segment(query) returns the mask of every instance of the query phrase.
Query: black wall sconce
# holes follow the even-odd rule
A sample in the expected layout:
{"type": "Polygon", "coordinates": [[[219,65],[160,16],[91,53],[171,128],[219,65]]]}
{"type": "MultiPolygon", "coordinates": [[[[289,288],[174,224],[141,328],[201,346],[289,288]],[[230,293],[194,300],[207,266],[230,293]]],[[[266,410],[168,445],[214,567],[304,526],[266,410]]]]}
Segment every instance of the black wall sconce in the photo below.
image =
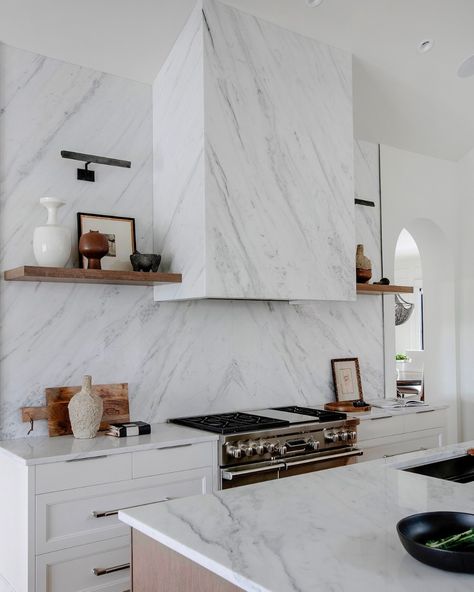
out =
{"type": "Polygon", "coordinates": [[[358,205],[370,207],[375,207],[375,202],[363,199],[356,197],[355,200],[355,204],[358,205]]]}
{"type": "Polygon", "coordinates": [[[78,168],[77,171],[77,179],[91,182],[95,182],[95,171],[87,169],[91,163],[127,168],[131,168],[131,162],[129,161],[116,159],[94,155],[62,150],[60,155],[64,158],[86,162],[84,169],[78,168]]]}

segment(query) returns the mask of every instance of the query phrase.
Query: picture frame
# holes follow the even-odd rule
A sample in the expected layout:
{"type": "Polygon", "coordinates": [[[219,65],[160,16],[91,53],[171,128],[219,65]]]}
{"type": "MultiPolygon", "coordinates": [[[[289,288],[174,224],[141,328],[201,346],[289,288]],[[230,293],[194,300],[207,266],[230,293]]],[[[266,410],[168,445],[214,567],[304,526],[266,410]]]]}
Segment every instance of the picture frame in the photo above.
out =
{"type": "MultiPolygon", "coordinates": [[[[109,252],[101,261],[101,266],[103,270],[115,270],[128,271],[132,269],[130,260],[130,256],[136,249],[135,218],[79,212],[77,214],[78,241],[83,234],[93,231],[98,231],[108,236],[109,240],[109,252]]],[[[87,259],[79,253],[79,262],[80,268],[87,268],[87,259]]]]}
{"type": "Polygon", "coordinates": [[[359,358],[347,358],[343,359],[335,359],[331,360],[332,370],[336,400],[340,402],[363,400],[363,393],[359,362],[359,358]]]}

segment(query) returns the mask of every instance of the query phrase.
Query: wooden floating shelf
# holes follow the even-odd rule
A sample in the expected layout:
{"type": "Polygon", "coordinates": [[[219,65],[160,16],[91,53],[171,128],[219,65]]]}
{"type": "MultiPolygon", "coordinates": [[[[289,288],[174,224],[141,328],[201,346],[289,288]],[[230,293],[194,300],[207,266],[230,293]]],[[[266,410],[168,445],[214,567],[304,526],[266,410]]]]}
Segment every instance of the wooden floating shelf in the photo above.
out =
{"type": "Polygon", "coordinates": [[[357,285],[357,294],[381,295],[390,294],[403,293],[407,294],[415,292],[414,291],[413,287],[408,286],[388,285],[380,285],[359,283],[357,285]]]}
{"type": "Polygon", "coordinates": [[[173,273],[161,273],[107,270],[94,270],[74,268],[60,268],[29,266],[22,266],[4,272],[4,279],[7,281],[73,283],[98,284],[136,285],[145,286],[152,286],[161,284],[178,283],[182,283],[182,275],[173,273]]]}

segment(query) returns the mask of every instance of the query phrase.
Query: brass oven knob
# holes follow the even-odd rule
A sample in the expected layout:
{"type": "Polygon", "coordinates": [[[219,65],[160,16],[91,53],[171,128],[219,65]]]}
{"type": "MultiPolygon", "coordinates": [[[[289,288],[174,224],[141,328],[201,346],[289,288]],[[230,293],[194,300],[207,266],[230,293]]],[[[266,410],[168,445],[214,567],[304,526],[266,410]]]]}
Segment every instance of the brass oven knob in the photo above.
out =
{"type": "Polygon", "coordinates": [[[287,446],[283,445],[279,447],[278,448],[278,453],[283,456],[286,454],[287,450],[287,446]]]}
{"type": "Polygon", "coordinates": [[[320,448],[320,444],[319,441],[311,440],[310,439],[307,443],[309,447],[313,450],[317,450],[320,448]]]}
{"type": "Polygon", "coordinates": [[[255,447],[255,451],[257,455],[263,455],[265,452],[265,448],[264,443],[260,442],[258,443],[257,443],[255,447]]]}
{"type": "Polygon", "coordinates": [[[227,454],[232,457],[236,459],[240,459],[242,456],[242,450],[240,447],[227,444],[226,448],[227,454]]]}
{"type": "Polygon", "coordinates": [[[252,445],[249,445],[243,448],[244,451],[246,456],[249,457],[253,456],[254,452],[254,449],[252,445]]]}

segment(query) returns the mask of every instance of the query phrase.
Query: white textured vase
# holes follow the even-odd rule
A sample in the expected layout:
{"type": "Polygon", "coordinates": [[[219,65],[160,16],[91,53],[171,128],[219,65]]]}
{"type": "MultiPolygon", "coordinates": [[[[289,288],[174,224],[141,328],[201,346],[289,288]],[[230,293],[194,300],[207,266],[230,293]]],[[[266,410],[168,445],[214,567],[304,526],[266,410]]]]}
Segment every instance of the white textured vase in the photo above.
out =
{"type": "Polygon", "coordinates": [[[58,209],[66,203],[53,197],[42,197],[39,202],[48,210],[48,217],[46,225],[37,227],[34,232],[33,241],[33,245],[34,255],[38,265],[46,267],[64,267],[70,259],[72,242],[70,229],[57,223],[58,209]]]}
{"type": "Polygon", "coordinates": [[[103,413],[103,400],[97,395],[92,392],[92,380],[91,376],[84,376],[82,390],[74,395],[68,404],[69,416],[72,429],[75,438],[80,439],[90,439],[95,437],[99,429],[103,413]]]}

